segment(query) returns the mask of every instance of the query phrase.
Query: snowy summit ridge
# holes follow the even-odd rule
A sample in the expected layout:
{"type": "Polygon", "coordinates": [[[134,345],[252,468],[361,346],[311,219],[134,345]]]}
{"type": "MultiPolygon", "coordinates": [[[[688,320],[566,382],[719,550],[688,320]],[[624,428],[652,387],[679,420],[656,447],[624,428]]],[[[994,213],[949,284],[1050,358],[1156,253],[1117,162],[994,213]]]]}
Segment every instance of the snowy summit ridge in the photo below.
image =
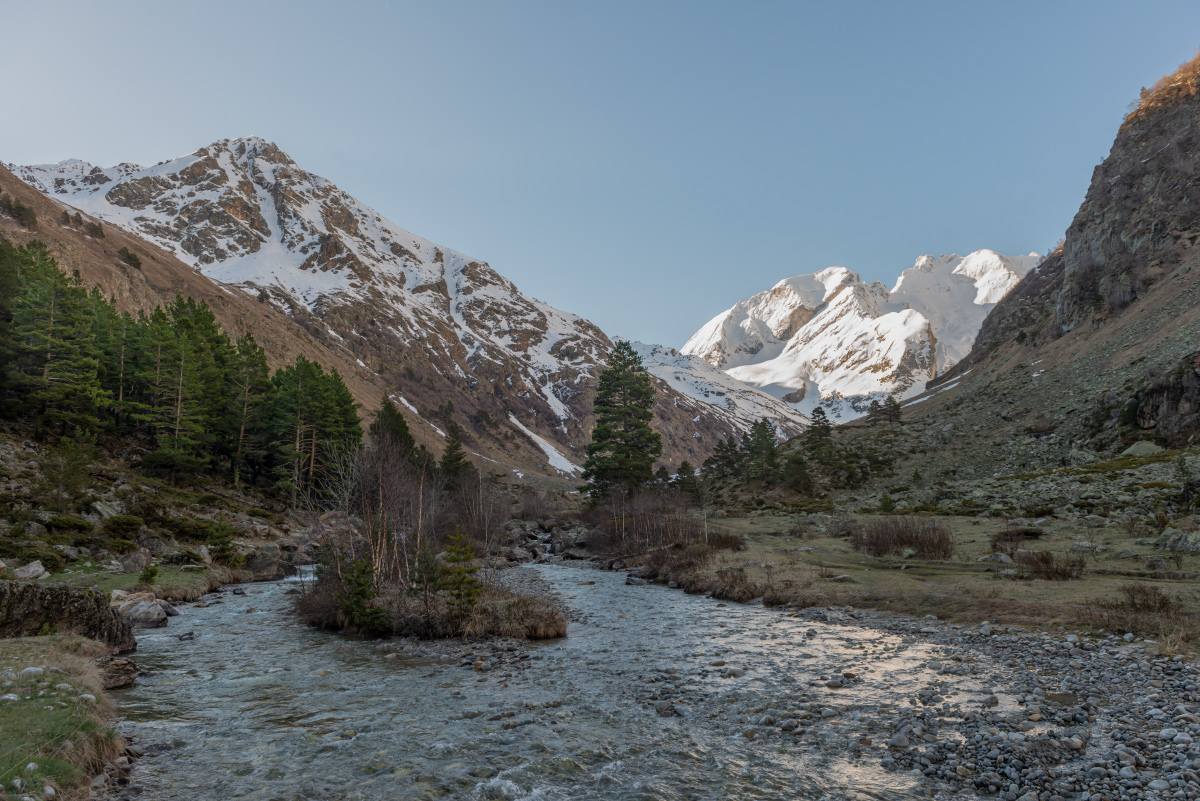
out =
{"type": "Polygon", "coordinates": [[[867,283],[847,268],[835,267],[789,278],[717,315],[688,340],[681,350],[726,371],[733,377],[809,412],[820,404],[834,416],[849,419],[861,415],[869,401],[891,394],[901,398],[918,394],[928,382],[967,356],[986,314],[1043,258],[1039,254],[1011,257],[985,249],[966,255],[923,256],[902,273],[890,291],[880,282],[867,283]]]}

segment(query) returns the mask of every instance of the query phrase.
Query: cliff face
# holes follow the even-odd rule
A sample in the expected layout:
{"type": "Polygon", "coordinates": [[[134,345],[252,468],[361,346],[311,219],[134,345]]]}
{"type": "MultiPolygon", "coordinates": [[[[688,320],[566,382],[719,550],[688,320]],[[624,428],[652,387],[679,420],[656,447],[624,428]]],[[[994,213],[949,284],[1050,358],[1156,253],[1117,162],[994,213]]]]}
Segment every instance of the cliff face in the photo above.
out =
{"type": "Polygon", "coordinates": [[[73,632],[105,643],[119,653],[136,650],[136,643],[129,623],[110,607],[106,595],[90,590],[81,590],[54,584],[11,581],[0,581],[0,637],[34,636],[45,631],[73,632]]]}
{"type": "Polygon", "coordinates": [[[1082,203],[1057,251],[1024,277],[985,319],[968,356],[934,381],[907,413],[935,430],[955,430],[953,441],[945,442],[945,462],[960,475],[990,475],[1060,464],[1086,453],[1115,453],[1136,439],[1154,439],[1172,447],[1195,442],[1200,432],[1200,103],[1200,57],[1158,84],[1121,125],[1107,159],[1096,167],[1082,203]]]}

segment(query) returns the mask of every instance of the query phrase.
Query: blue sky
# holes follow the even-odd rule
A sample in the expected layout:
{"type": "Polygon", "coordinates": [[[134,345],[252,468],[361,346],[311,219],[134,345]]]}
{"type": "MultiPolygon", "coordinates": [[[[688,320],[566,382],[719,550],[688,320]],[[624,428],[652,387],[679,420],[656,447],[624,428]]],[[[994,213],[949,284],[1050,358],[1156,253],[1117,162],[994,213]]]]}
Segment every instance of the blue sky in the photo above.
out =
{"type": "Polygon", "coordinates": [[[1061,237],[1137,91],[1195,54],[1200,42],[1200,5],[1194,2],[910,3],[631,2],[69,3],[41,0],[5,10],[7,34],[0,56],[7,119],[0,129],[0,160],[35,164],[74,156],[107,166],[122,161],[151,164],[229,136],[256,135],[275,141],[303,167],[326,177],[410,231],[487,261],[526,292],[597,323],[610,334],[677,346],[718,311],[791,275],[838,264],[888,283],[922,253],[1044,251],[1061,237]]]}

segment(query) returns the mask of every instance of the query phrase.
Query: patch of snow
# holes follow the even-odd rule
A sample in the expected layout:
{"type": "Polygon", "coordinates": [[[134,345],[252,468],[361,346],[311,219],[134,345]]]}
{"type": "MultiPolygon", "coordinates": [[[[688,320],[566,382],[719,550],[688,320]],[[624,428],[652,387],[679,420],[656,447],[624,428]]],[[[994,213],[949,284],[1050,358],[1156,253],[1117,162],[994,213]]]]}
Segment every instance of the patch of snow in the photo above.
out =
{"type": "Polygon", "coordinates": [[[547,457],[549,465],[562,474],[575,475],[581,472],[581,468],[573,463],[549,442],[529,429],[510,413],[509,418],[510,422],[534,441],[547,457]]]}

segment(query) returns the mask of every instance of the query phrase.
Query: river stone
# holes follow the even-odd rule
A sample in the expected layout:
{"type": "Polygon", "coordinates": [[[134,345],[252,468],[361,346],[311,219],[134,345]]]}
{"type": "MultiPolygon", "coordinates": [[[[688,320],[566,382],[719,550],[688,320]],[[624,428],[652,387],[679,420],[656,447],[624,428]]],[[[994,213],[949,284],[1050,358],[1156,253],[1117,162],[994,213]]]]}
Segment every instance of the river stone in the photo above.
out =
{"type": "Polygon", "coordinates": [[[74,631],[89,638],[98,640],[120,651],[133,651],[137,646],[130,627],[108,604],[104,596],[88,589],[76,589],[54,584],[34,584],[12,581],[0,581],[0,637],[35,636],[44,629],[74,631]]]}
{"type": "Polygon", "coordinates": [[[112,603],[122,617],[128,621],[133,628],[157,628],[167,625],[167,619],[168,615],[152,593],[139,593],[127,594],[114,591],[114,599],[112,603]]]}

